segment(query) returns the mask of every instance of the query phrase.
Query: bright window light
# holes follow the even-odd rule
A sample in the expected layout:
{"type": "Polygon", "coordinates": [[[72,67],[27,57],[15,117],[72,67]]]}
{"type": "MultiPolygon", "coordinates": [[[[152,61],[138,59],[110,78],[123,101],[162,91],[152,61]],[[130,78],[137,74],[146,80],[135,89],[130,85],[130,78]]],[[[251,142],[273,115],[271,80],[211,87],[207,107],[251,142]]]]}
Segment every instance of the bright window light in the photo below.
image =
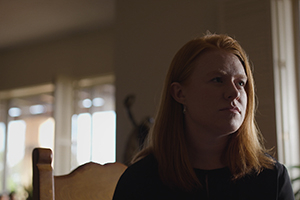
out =
{"type": "Polygon", "coordinates": [[[90,161],[91,155],[91,115],[88,113],[81,113],[83,114],[79,114],[77,120],[77,161],[79,165],[80,165],[86,162],[90,161]]]}
{"type": "Polygon", "coordinates": [[[93,141],[92,150],[92,160],[101,164],[103,164],[111,162],[115,162],[115,138],[116,116],[115,111],[104,111],[102,112],[98,112],[94,113],[92,117],[93,123],[93,136],[92,143],[93,141]]]}
{"type": "Polygon", "coordinates": [[[102,164],[116,161],[116,114],[114,110],[115,108],[114,93],[115,89],[113,84],[108,83],[101,85],[92,85],[81,88],[76,93],[76,102],[78,102],[73,113],[77,113],[72,116],[72,134],[71,138],[72,142],[71,149],[72,154],[71,161],[71,168],[74,168],[84,163],[91,161],[102,164]],[[86,109],[92,107],[94,109],[86,109]]]}
{"type": "Polygon", "coordinates": [[[3,152],[4,151],[5,143],[5,124],[2,122],[0,122],[0,152],[3,152]]]}
{"type": "Polygon", "coordinates": [[[34,106],[30,106],[29,111],[30,109],[30,113],[34,115],[39,114],[41,114],[45,112],[45,107],[42,105],[32,105],[34,106]]]}
{"type": "Polygon", "coordinates": [[[86,108],[90,108],[92,105],[92,101],[89,99],[84,99],[82,102],[83,107],[86,108]]]}
{"type": "Polygon", "coordinates": [[[10,121],[8,125],[8,135],[7,158],[8,164],[11,168],[12,167],[19,163],[23,158],[25,153],[25,139],[26,127],[26,123],[22,120],[16,120],[14,121],[10,121]]]}
{"type": "Polygon", "coordinates": [[[105,102],[103,98],[97,97],[98,98],[94,98],[93,101],[93,106],[98,107],[99,107],[103,106],[105,102]]]}
{"type": "Polygon", "coordinates": [[[9,109],[8,114],[12,117],[17,117],[21,115],[21,109],[17,107],[13,107],[9,109]]]}
{"type": "Polygon", "coordinates": [[[49,148],[53,149],[54,145],[54,120],[53,118],[49,118],[39,126],[39,143],[41,147],[49,148]]]}

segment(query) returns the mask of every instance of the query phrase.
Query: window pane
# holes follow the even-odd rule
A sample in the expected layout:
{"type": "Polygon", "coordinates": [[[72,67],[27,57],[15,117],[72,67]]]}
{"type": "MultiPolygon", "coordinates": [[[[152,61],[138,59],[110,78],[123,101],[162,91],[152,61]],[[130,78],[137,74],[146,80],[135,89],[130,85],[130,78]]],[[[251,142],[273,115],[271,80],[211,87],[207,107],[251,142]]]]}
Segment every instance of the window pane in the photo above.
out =
{"type": "Polygon", "coordinates": [[[22,183],[28,184],[28,177],[25,177],[19,172],[24,171],[23,161],[25,154],[25,143],[26,125],[25,121],[21,120],[17,120],[9,122],[8,127],[8,133],[7,154],[7,159],[8,175],[7,179],[8,183],[8,189],[13,190],[14,190],[23,185],[22,183]]]}
{"type": "Polygon", "coordinates": [[[115,134],[116,120],[116,116],[115,111],[104,111],[102,112],[97,112],[93,114],[93,137],[92,142],[93,140],[92,147],[92,160],[95,162],[101,163],[102,164],[110,162],[115,162],[115,134]]]}
{"type": "Polygon", "coordinates": [[[116,114],[114,110],[115,108],[115,96],[114,98],[115,88],[113,84],[105,84],[101,85],[96,85],[79,89],[76,93],[77,102],[76,111],[72,118],[72,168],[74,169],[79,165],[89,161],[97,162],[102,164],[110,162],[115,162],[116,156],[115,144],[116,114]]]}
{"type": "Polygon", "coordinates": [[[10,168],[15,167],[24,158],[25,148],[25,139],[26,127],[26,123],[22,120],[15,120],[17,121],[13,121],[9,122],[8,127],[8,140],[7,163],[10,168]]]}
{"type": "Polygon", "coordinates": [[[4,170],[4,161],[5,145],[5,124],[2,122],[0,122],[0,181],[1,179],[0,186],[1,189],[0,190],[1,191],[3,187],[3,181],[1,180],[4,180],[3,174],[4,170]]]}
{"type": "Polygon", "coordinates": [[[29,189],[32,185],[32,150],[36,147],[44,147],[53,148],[54,132],[54,121],[52,117],[52,102],[53,98],[51,94],[42,94],[33,96],[14,98],[9,100],[8,106],[9,110],[8,114],[7,143],[7,160],[6,167],[7,165],[6,178],[6,188],[4,188],[7,192],[16,191],[18,195],[24,194],[24,189],[29,189]]]}
{"type": "Polygon", "coordinates": [[[53,150],[54,146],[54,119],[51,117],[47,119],[42,123],[40,124],[39,129],[39,145],[40,147],[49,148],[53,150]]]}
{"type": "Polygon", "coordinates": [[[90,161],[91,157],[91,115],[88,113],[81,113],[83,114],[79,114],[77,120],[77,163],[80,165],[86,162],[90,161]]]}

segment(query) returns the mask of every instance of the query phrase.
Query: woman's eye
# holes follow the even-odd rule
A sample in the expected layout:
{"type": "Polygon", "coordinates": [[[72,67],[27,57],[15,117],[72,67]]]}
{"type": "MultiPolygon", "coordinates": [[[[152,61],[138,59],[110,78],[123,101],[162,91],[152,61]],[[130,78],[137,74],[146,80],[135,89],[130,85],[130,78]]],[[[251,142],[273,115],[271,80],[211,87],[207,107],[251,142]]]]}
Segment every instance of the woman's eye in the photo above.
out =
{"type": "Polygon", "coordinates": [[[212,79],[213,82],[222,83],[223,82],[221,77],[216,77],[212,79]]]}
{"type": "Polygon", "coordinates": [[[246,85],[245,81],[240,81],[239,80],[238,85],[243,87],[244,86],[246,85]]]}

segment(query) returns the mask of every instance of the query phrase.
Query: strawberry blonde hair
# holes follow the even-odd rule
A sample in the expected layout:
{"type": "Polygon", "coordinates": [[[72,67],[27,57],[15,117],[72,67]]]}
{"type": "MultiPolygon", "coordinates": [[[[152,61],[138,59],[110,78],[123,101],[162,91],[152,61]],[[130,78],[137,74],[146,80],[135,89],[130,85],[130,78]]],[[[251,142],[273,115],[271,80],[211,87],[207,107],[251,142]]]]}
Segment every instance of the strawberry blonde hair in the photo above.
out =
{"type": "Polygon", "coordinates": [[[183,106],[172,98],[170,89],[173,82],[177,82],[181,83],[187,80],[190,76],[194,69],[193,61],[206,50],[219,49],[237,55],[243,66],[248,79],[245,89],[247,93],[247,104],[245,118],[241,126],[236,133],[231,134],[224,155],[225,161],[232,174],[232,179],[238,179],[254,171],[258,173],[264,168],[272,168],[274,162],[272,158],[266,154],[267,150],[263,146],[263,140],[262,136],[258,130],[254,119],[256,106],[255,101],[254,82],[251,68],[246,53],[235,39],[223,34],[209,34],[192,40],[187,43],[177,52],[172,61],[166,77],[159,107],[155,122],[148,136],[145,148],[136,155],[134,162],[152,153],[157,160],[160,176],[163,182],[171,187],[174,186],[189,191],[201,186],[199,181],[189,160],[185,136],[183,106]]]}

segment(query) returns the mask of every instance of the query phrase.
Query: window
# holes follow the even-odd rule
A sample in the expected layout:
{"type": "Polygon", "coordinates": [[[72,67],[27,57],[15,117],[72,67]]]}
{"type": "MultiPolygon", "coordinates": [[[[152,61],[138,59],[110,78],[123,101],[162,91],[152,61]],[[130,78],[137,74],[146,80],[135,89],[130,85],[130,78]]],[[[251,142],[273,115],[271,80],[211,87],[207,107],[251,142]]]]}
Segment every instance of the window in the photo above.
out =
{"type": "Polygon", "coordinates": [[[113,76],[107,76],[78,80],[68,79],[70,87],[64,88],[62,93],[56,92],[59,84],[64,85],[66,83],[55,82],[55,88],[53,84],[47,84],[38,86],[7,91],[0,91],[0,181],[0,193],[4,192],[8,193],[12,191],[16,191],[19,197],[28,195],[24,189],[30,189],[32,180],[32,150],[36,147],[42,147],[51,148],[54,153],[54,157],[60,157],[56,155],[64,155],[63,159],[65,163],[58,161],[54,167],[54,172],[57,168],[64,167],[66,162],[70,167],[66,170],[69,172],[84,162],[93,161],[101,164],[115,161],[115,128],[116,124],[115,101],[115,88],[113,84],[113,76]],[[59,100],[66,101],[64,105],[58,108],[62,109],[61,113],[67,112],[71,113],[70,118],[66,120],[71,122],[69,141],[60,141],[62,132],[58,131],[57,127],[59,120],[55,121],[55,117],[59,118],[60,116],[54,114],[56,110],[54,103],[56,103],[56,108],[59,100]],[[64,144],[65,149],[71,152],[67,157],[56,149],[60,144],[64,144]],[[72,94],[70,102],[58,95],[65,94],[65,93],[72,94]],[[54,141],[58,141],[58,146],[54,141]]]}
{"type": "Polygon", "coordinates": [[[54,121],[52,117],[53,94],[46,91],[46,92],[39,94],[30,94],[27,96],[13,96],[7,99],[1,100],[0,113],[1,111],[0,128],[0,161],[1,165],[0,169],[1,185],[1,192],[7,192],[16,191],[20,195],[26,195],[24,189],[31,187],[32,177],[32,163],[31,156],[33,148],[39,146],[53,148],[54,131],[54,121]]]}
{"type": "Polygon", "coordinates": [[[276,98],[276,120],[278,143],[278,156],[279,160],[289,166],[299,164],[299,119],[297,82],[296,71],[295,44],[294,35],[295,35],[293,22],[294,22],[293,8],[292,1],[284,0],[285,1],[277,0],[275,1],[271,1],[272,9],[272,23],[273,31],[272,29],[273,39],[274,73],[274,82],[276,98]]]}
{"type": "Polygon", "coordinates": [[[115,89],[113,84],[105,84],[101,85],[97,85],[78,89],[75,93],[76,114],[72,115],[72,169],[88,161],[93,161],[102,164],[110,162],[115,162],[115,130],[116,124],[115,101],[114,97],[115,89]]]}

